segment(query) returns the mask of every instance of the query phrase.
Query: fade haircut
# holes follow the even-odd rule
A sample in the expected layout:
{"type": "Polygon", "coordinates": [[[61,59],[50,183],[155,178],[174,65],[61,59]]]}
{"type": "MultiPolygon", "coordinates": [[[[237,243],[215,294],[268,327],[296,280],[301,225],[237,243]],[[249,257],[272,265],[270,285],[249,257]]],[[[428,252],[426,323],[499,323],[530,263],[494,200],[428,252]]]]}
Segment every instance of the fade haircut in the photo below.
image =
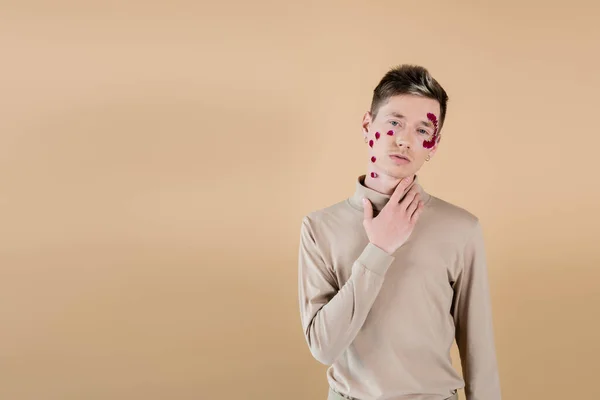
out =
{"type": "Polygon", "coordinates": [[[380,107],[386,104],[390,97],[398,95],[408,94],[421,96],[437,100],[440,106],[440,111],[438,132],[441,130],[444,123],[447,109],[448,96],[446,92],[438,82],[434,79],[426,68],[417,65],[403,64],[389,70],[381,80],[374,90],[370,111],[373,120],[375,120],[380,107]]]}

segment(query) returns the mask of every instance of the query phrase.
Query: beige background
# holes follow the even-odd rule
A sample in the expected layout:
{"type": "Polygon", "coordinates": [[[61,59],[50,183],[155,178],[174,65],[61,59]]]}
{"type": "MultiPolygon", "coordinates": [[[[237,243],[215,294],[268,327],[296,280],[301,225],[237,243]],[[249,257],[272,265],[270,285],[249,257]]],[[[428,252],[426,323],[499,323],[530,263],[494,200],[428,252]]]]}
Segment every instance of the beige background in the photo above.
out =
{"type": "Polygon", "coordinates": [[[478,2],[318,1],[293,3],[258,0],[254,2],[86,2],[0,2],[0,17],[0,398],[4,400],[137,399],[326,399],[325,367],[312,359],[302,336],[297,299],[297,254],[301,216],[353,194],[355,177],[365,172],[367,156],[360,129],[361,116],[368,109],[373,88],[390,66],[406,62],[425,65],[450,93],[450,104],[440,152],[420,173],[426,191],[478,214],[485,230],[503,398],[512,400],[598,398],[599,349],[600,201],[598,146],[600,7],[592,2],[503,1],[489,6],[478,2]]]}

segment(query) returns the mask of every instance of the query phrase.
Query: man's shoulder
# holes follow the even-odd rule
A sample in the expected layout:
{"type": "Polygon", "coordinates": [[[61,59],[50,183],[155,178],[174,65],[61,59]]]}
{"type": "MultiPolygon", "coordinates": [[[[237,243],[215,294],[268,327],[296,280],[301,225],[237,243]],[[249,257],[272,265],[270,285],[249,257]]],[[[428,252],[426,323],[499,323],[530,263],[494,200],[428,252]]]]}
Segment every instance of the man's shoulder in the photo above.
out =
{"type": "Polygon", "coordinates": [[[333,224],[348,221],[348,216],[357,213],[348,203],[348,199],[344,199],[335,203],[309,212],[302,217],[304,222],[312,225],[321,224],[333,224]]]}
{"type": "Polygon", "coordinates": [[[431,208],[434,213],[437,220],[452,224],[457,228],[473,229],[479,223],[479,219],[475,214],[464,207],[450,202],[435,196],[431,196],[431,200],[430,202],[431,208]]]}

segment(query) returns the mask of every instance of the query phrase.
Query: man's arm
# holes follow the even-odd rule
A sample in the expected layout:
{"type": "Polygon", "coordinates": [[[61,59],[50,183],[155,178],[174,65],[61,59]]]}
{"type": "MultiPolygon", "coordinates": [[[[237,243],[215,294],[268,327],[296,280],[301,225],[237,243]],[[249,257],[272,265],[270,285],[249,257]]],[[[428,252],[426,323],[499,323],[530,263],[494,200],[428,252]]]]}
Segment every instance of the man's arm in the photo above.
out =
{"type": "Polygon", "coordinates": [[[465,246],[463,257],[463,268],[454,286],[455,300],[453,305],[457,344],[459,349],[465,385],[465,392],[467,400],[501,400],[501,392],[494,340],[492,313],[487,267],[482,228],[478,219],[465,246]]]}
{"type": "Polygon", "coordinates": [[[347,282],[338,290],[338,283],[331,265],[327,265],[317,244],[310,219],[305,216],[302,221],[299,254],[299,298],[302,327],[312,355],[323,364],[330,365],[344,352],[353,341],[364,322],[382,286],[385,274],[395,257],[369,242],[353,265],[351,275],[347,282]]]}

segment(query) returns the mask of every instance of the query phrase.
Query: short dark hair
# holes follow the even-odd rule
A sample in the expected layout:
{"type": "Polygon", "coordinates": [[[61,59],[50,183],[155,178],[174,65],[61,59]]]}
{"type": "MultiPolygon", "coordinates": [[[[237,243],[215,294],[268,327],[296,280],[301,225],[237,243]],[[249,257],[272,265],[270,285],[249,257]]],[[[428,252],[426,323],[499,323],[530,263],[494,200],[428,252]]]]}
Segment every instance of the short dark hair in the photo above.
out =
{"type": "Polygon", "coordinates": [[[436,100],[440,103],[439,131],[442,127],[444,123],[447,108],[448,96],[446,92],[438,82],[434,79],[426,68],[418,65],[402,64],[389,70],[374,89],[370,112],[375,120],[379,108],[387,102],[389,98],[396,95],[409,94],[418,95],[436,100]]]}

